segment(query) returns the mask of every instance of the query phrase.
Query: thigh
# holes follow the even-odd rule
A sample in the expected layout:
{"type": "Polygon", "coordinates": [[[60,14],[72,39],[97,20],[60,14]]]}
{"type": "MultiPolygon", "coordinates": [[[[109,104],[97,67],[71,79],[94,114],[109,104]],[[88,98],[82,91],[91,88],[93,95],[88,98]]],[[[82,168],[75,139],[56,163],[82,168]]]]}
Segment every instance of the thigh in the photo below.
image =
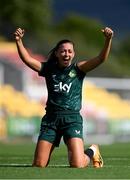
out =
{"type": "Polygon", "coordinates": [[[45,167],[47,166],[52,152],[54,148],[54,145],[51,143],[47,141],[43,140],[38,140],[35,152],[33,166],[41,167],[45,167]]]}
{"type": "Polygon", "coordinates": [[[64,116],[65,118],[63,119],[65,119],[62,130],[63,130],[63,137],[65,142],[65,144],[67,140],[71,138],[77,138],[75,137],[80,138],[82,139],[83,137],[83,121],[81,116],[79,115],[81,114],[74,114],[72,115],[68,115],[64,116]]]}
{"type": "Polygon", "coordinates": [[[42,120],[41,125],[40,131],[38,139],[39,141],[43,140],[44,141],[51,142],[49,143],[53,144],[58,147],[59,146],[62,134],[62,132],[61,134],[57,127],[56,120],[57,122],[57,118],[54,116],[53,118],[51,114],[51,116],[47,116],[45,115],[42,120]],[[53,120],[54,118],[54,122],[53,120]]]}
{"type": "Polygon", "coordinates": [[[69,162],[71,167],[85,167],[87,165],[87,161],[86,157],[84,153],[84,144],[82,139],[80,138],[75,137],[73,138],[68,139],[66,143],[68,150],[68,154],[69,162]]]}

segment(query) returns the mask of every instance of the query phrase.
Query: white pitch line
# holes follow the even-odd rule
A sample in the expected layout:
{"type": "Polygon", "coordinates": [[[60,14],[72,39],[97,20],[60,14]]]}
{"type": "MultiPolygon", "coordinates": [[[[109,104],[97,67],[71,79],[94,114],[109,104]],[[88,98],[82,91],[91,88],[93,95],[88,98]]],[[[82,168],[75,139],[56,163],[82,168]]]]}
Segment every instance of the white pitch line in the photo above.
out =
{"type": "Polygon", "coordinates": [[[11,163],[7,163],[5,164],[0,164],[0,167],[16,167],[14,166],[18,167],[16,166],[23,167],[27,167],[27,166],[31,167],[33,165],[31,164],[25,164],[11,163]]]}
{"type": "Polygon", "coordinates": [[[105,158],[103,159],[110,160],[125,160],[123,161],[127,160],[128,162],[128,158],[105,158]]]}
{"type": "MultiPolygon", "coordinates": [[[[28,160],[30,160],[30,157],[18,157],[14,156],[13,158],[13,156],[6,159],[13,159],[18,160],[22,159],[23,161],[23,159],[28,160]]],[[[109,160],[116,160],[114,161],[118,160],[116,161],[120,160],[119,161],[121,160],[126,161],[127,160],[128,162],[128,158],[115,158],[117,157],[113,158],[108,158],[110,157],[106,158],[108,157],[104,158],[104,159],[109,160]]],[[[5,157],[0,157],[0,161],[1,160],[5,159],[5,157]]]]}
{"type": "MultiPolygon", "coordinates": [[[[17,166],[22,167],[32,167],[32,164],[25,164],[11,163],[8,163],[4,164],[0,164],[0,167],[19,167],[17,166]]],[[[48,167],[69,167],[69,165],[65,165],[61,164],[57,165],[59,164],[54,164],[52,165],[48,165],[48,167]]]]}
{"type": "MultiPolygon", "coordinates": [[[[31,158],[27,157],[15,157],[11,156],[13,157],[7,157],[6,159],[15,159],[16,160],[25,159],[26,160],[31,158]]],[[[2,160],[6,158],[4,157],[0,157],[0,160],[2,160]]]]}
{"type": "MultiPolygon", "coordinates": [[[[7,163],[5,164],[0,164],[0,167],[32,167],[32,164],[25,164],[11,163],[7,163]]],[[[56,164],[51,164],[53,165],[48,165],[48,167],[60,167],[58,168],[63,167],[69,167],[69,165],[59,164],[60,165],[56,164]]],[[[102,167],[107,168],[120,167],[119,165],[118,165],[105,165],[102,167]]],[[[130,165],[123,165],[123,168],[130,168],[130,165]]],[[[88,166],[91,167],[93,166],[88,166]]]]}

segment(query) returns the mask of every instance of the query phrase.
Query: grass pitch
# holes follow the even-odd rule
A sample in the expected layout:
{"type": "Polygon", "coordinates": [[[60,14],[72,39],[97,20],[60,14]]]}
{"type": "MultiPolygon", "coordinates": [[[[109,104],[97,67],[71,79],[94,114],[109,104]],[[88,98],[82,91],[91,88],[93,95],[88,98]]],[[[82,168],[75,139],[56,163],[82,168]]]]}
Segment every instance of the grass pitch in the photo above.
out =
{"type": "Polygon", "coordinates": [[[68,164],[66,147],[63,145],[60,146],[60,148],[56,148],[53,153],[52,156],[49,166],[46,168],[37,168],[31,167],[35,146],[35,144],[28,144],[30,143],[20,144],[0,143],[0,179],[130,179],[130,143],[122,143],[110,145],[104,145],[100,146],[100,148],[104,161],[104,167],[100,169],[94,169],[91,165],[87,168],[83,168],[79,169],[75,168],[69,168],[68,164]]]}

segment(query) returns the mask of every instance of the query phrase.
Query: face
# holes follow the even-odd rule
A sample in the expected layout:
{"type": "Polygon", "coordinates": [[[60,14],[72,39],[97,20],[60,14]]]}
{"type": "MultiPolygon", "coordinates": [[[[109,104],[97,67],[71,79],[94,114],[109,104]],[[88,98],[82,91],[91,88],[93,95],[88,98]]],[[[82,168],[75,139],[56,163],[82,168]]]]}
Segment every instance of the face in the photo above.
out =
{"type": "Polygon", "coordinates": [[[58,62],[61,68],[62,67],[66,67],[70,65],[73,59],[75,54],[73,44],[69,43],[63,43],[65,44],[61,44],[58,49],[55,53],[57,58],[58,58],[58,62]]]}

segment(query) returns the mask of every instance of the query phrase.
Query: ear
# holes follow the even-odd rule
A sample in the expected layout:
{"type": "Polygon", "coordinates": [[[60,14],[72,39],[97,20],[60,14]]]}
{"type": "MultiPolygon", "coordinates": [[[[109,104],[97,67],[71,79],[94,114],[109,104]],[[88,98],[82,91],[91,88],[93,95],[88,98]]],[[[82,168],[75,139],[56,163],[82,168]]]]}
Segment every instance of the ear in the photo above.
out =
{"type": "Polygon", "coordinates": [[[58,56],[57,51],[54,52],[54,53],[57,58],[58,56]]]}
{"type": "Polygon", "coordinates": [[[75,56],[75,52],[74,50],[73,59],[75,56]]]}

